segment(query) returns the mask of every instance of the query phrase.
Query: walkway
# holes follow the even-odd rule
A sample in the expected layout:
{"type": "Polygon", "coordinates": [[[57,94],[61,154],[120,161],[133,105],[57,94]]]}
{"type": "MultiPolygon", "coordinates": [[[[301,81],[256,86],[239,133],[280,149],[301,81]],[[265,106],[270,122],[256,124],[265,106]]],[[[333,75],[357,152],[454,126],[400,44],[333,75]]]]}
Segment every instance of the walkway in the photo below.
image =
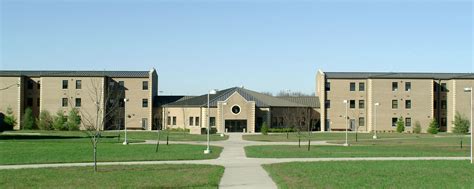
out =
{"type": "MultiPolygon", "coordinates": [[[[404,160],[468,160],[470,157],[383,157],[361,158],[247,158],[243,147],[253,145],[273,145],[278,144],[297,145],[297,142],[266,142],[246,141],[242,139],[242,133],[233,133],[229,135],[229,139],[224,141],[217,141],[211,142],[211,145],[220,146],[224,147],[223,151],[218,159],[202,160],[176,161],[145,161],[123,162],[100,162],[99,165],[125,165],[148,164],[207,164],[220,165],[225,167],[225,171],[219,187],[222,188],[278,188],[261,165],[266,164],[290,162],[328,161],[381,161],[404,160]]],[[[57,167],[86,166],[92,166],[92,163],[62,163],[60,164],[40,164],[18,165],[1,165],[0,170],[5,169],[38,168],[57,167]]],[[[176,142],[172,141],[169,143],[179,144],[183,143],[188,144],[207,144],[204,142],[176,142]]],[[[311,145],[335,145],[329,144],[324,141],[315,141],[311,145]]],[[[156,141],[147,141],[144,143],[152,144],[156,144],[156,141]]]]}

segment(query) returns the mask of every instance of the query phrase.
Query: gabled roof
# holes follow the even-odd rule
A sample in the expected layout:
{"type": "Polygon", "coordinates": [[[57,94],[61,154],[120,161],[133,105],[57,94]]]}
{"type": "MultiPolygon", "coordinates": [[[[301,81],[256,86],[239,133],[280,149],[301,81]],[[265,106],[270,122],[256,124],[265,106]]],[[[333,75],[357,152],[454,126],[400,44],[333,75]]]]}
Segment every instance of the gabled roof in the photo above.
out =
{"type": "Polygon", "coordinates": [[[17,76],[40,77],[113,77],[134,78],[149,78],[149,71],[31,71],[9,70],[0,70],[0,76],[17,76]]]}
{"type": "Polygon", "coordinates": [[[153,107],[158,107],[175,102],[183,100],[186,100],[194,97],[196,96],[154,96],[153,105],[153,107]]]}
{"type": "Polygon", "coordinates": [[[404,72],[324,72],[326,78],[331,79],[367,79],[371,78],[376,79],[395,79],[393,78],[400,79],[440,79],[444,80],[453,79],[474,79],[474,73],[426,73],[404,72]]]}
{"type": "Polygon", "coordinates": [[[319,97],[315,96],[303,96],[299,97],[286,96],[282,97],[276,97],[278,98],[286,100],[292,102],[307,106],[308,107],[316,108],[320,108],[320,106],[319,97]]]}
{"type": "MultiPolygon", "coordinates": [[[[292,102],[282,99],[260,93],[246,89],[238,87],[231,88],[220,91],[213,95],[210,95],[210,106],[215,107],[217,106],[217,102],[227,100],[232,94],[237,93],[241,95],[245,99],[248,101],[254,101],[257,107],[309,107],[309,106],[292,102]]],[[[182,100],[170,103],[163,106],[170,107],[193,106],[198,107],[203,107],[207,106],[207,94],[195,97],[186,100],[182,100]]]]}

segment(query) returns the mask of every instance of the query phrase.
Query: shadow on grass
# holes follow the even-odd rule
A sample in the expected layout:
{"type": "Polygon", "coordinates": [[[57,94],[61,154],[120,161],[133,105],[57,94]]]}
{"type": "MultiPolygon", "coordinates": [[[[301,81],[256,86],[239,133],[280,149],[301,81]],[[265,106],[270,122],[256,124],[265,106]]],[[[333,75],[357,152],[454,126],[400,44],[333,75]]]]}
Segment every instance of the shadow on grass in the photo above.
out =
{"type": "MultiPolygon", "coordinates": [[[[64,136],[46,135],[0,135],[0,140],[40,140],[45,139],[43,140],[58,139],[83,139],[90,138],[87,136],[64,136]]],[[[101,138],[117,138],[117,136],[101,136],[101,138]]]]}

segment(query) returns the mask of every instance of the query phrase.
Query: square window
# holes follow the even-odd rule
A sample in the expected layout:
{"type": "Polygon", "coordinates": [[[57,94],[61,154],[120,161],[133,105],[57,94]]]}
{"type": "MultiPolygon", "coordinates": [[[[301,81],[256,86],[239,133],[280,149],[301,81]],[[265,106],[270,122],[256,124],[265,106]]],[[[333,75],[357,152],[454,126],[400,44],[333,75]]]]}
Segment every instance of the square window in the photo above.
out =
{"type": "Polygon", "coordinates": [[[82,81],[80,80],[76,80],[76,89],[82,89],[82,81]]]}
{"type": "Polygon", "coordinates": [[[142,99],[142,107],[148,107],[148,99],[142,99]]]}
{"type": "Polygon", "coordinates": [[[148,90],[148,81],[143,81],[142,84],[142,89],[144,90],[148,90]]]}
{"type": "Polygon", "coordinates": [[[176,125],[176,118],[177,120],[176,116],[173,116],[172,122],[173,120],[173,125],[176,125]]]}
{"type": "Polygon", "coordinates": [[[363,82],[359,83],[359,91],[365,91],[365,84],[366,83],[363,82]]]}
{"type": "Polygon", "coordinates": [[[331,87],[330,82],[326,82],[325,86],[325,90],[328,91],[330,91],[331,87]]]}
{"type": "Polygon", "coordinates": [[[194,125],[194,117],[189,117],[189,124],[190,126],[194,125]]]}
{"type": "Polygon", "coordinates": [[[68,105],[68,99],[66,98],[62,98],[62,107],[67,107],[68,105]]]}
{"type": "Polygon", "coordinates": [[[445,100],[441,100],[441,109],[447,109],[447,101],[445,100]]]}
{"type": "Polygon", "coordinates": [[[148,119],[146,118],[142,118],[141,125],[142,123],[142,128],[145,129],[147,129],[148,125],[148,119]]]}
{"type": "Polygon", "coordinates": [[[405,85],[405,91],[411,91],[411,82],[406,82],[405,85]]]}
{"type": "Polygon", "coordinates": [[[195,125],[198,126],[200,125],[200,121],[199,117],[195,117],[195,125]]]}
{"type": "Polygon", "coordinates": [[[167,118],[167,125],[171,125],[171,117],[169,115],[167,118]]]}
{"type": "Polygon", "coordinates": [[[447,92],[447,84],[445,83],[441,83],[441,92],[447,92]]]}
{"type": "Polygon", "coordinates": [[[210,126],[216,126],[215,123],[216,125],[216,121],[215,117],[210,117],[210,126]]]}
{"type": "Polygon", "coordinates": [[[81,98],[77,98],[76,97],[75,102],[76,107],[81,107],[81,98]]]}
{"type": "Polygon", "coordinates": [[[392,100],[392,109],[398,109],[398,100],[392,100]]]}
{"type": "Polygon", "coordinates": [[[326,100],[325,102],[325,106],[328,110],[329,109],[331,104],[330,101],[331,100],[326,100]]]}
{"type": "Polygon", "coordinates": [[[68,87],[68,80],[62,80],[62,89],[67,89],[68,87]]]}
{"type": "Polygon", "coordinates": [[[411,127],[412,125],[411,120],[412,119],[408,117],[406,118],[405,119],[405,126],[407,127],[411,127]]]}
{"type": "Polygon", "coordinates": [[[356,85],[354,82],[351,82],[350,85],[350,91],[355,91],[356,85]]]}
{"type": "Polygon", "coordinates": [[[405,108],[407,109],[411,109],[412,104],[411,101],[412,100],[406,100],[405,103],[405,108]]]}
{"type": "Polygon", "coordinates": [[[359,109],[364,109],[365,107],[365,100],[359,100],[359,109]]]}
{"type": "Polygon", "coordinates": [[[350,100],[350,108],[353,109],[355,108],[355,100],[350,100]]]}
{"type": "Polygon", "coordinates": [[[392,91],[398,91],[398,82],[392,82],[392,91]]]}

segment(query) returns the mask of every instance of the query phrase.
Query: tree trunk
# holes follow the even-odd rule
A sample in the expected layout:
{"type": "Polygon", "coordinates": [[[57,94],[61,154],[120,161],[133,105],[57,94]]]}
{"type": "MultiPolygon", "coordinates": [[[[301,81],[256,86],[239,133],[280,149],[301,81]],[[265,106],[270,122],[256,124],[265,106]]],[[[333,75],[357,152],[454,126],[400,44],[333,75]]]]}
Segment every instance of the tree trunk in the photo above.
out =
{"type": "Polygon", "coordinates": [[[97,140],[98,139],[94,138],[93,147],[93,155],[94,167],[94,171],[97,172],[97,140]]]}
{"type": "Polygon", "coordinates": [[[308,151],[310,151],[311,141],[311,139],[308,139],[308,151]]]}
{"type": "Polygon", "coordinates": [[[155,151],[156,152],[158,152],[160,141],[160,133],[158,129],[158,136],[157,145],[155,151]]]}
{"type": "Polygon", "coordinates": [[[461,137],[460,143],[460,147],[462,150],[463,146],[463,141],[461,137]]]}

